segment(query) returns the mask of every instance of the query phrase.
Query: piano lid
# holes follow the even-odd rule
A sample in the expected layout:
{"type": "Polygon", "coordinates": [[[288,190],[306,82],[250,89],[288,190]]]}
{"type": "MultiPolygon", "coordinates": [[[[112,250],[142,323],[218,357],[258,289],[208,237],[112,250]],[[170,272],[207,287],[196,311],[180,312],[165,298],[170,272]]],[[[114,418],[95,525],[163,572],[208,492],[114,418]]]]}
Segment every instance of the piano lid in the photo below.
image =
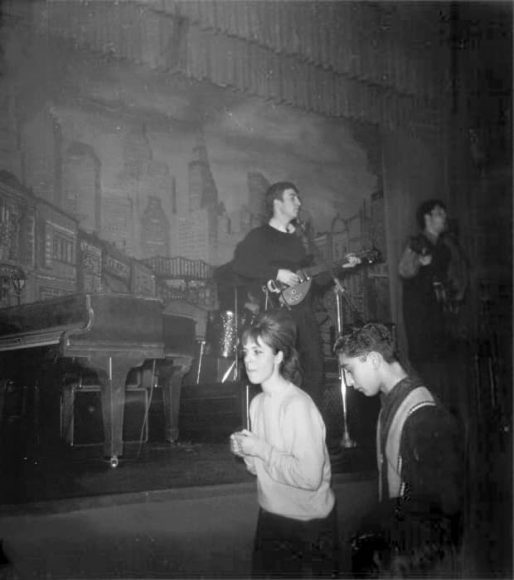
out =
{"type": "Polygon", "coordinates": [[[74,294],[12,307],[0,309],[0,351],[13,350],[58,344],[66,337],[72,337],[77,341],[113,343],[135,343],[148,341],[153,343],[162,341],[162,302],[155,298],[146,298],[122,294],[74,294]]]}
{"type": "Polygon", "coordinates": [[[59,343],[63,332],[73,329],[85,328],[89,321],[90,315],[86,295],[67,295],[59,297],[31,303],[0,309],[0,351],[10,350],[55,344],[59,343]]]}

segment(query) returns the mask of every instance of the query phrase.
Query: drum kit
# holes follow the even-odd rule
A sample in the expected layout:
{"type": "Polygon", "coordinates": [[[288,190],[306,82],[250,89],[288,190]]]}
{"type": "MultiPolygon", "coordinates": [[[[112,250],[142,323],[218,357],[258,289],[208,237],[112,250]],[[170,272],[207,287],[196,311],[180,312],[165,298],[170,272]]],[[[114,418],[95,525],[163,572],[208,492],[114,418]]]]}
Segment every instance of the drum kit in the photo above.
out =
{"type": "Polygon", "coordinates": [[[215,311],[209,318],[207,334],[209,344],[211,348],[211,354],[215,355],[222,358],[229,358],[234,356],[237,347],[238,335],[238,326],[235,312],[230,310],[215,311]]]}
{"type": "MultiPolygon", "coordinates": [[[[202,342],[198,369],[197,382],[199,382],[203,355],[205,351],[211,356],[217,357],[231,362],[221,379],[221,384],[231,380],[235,382],[240,378],[239,357],[239,348],[243,332],[250,327],[256,318],[256,314],[244,307],[241,313],[237,311],[237,298],[234,310],[219,310],[211,313],[207,324],[206,345],[202,342]]],[[[244,416],[245,428],[249,429],[250,385],[246,382],[244,398],[244,416]]]]}
{"type": "Polygon", "coordinates": [[[256,315],[244,308],[243,312],[237,313],[237,310],[220,310],[212,312],[209,316],[207,327],[206,346],[207,354],[224,359],[234,359],[226,371],[221,380],[222,384],[230,378],[236,382],[239,375],[239,362],[238,349],[243,332],[252,324],[256,317],[256,315]]]}

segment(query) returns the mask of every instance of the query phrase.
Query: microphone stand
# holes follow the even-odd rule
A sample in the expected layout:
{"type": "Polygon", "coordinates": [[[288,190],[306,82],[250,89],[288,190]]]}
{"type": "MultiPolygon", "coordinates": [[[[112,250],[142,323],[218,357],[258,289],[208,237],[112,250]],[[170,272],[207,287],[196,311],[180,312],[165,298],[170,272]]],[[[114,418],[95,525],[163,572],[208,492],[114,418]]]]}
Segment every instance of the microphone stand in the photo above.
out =
{"type": "MultiPolygon", "coordinates": [[[[305,224],[302,220],[298,219],[297,222],[301,232],[304,244],[311,248],[314,254],[326,265],[334,284],[334,289],[336,298],[337,316],[337,323],[338,333],[342,335],[343,328],[342,298],[346,291],[337,277],[333,268],[322,255],[317,247],[308,236],[305,224]]],[[[342,448],[354,448],[358,445],[351,437],[349,432],[348,425],[347,398],[347,386],[343,369],[339,365],[339,370],[341,385],[341,390],[343,409],[343,436],[340,444],[342,448]]],[[[349,306],[352,306],[345,295],[345,299],[349,306]]]]}
{"type": "MultiPolygon", "coordinates": [[[[349,432],[348,425],[347,394],[347,385],[344,370],[339,364],[339,371],[343,409],[343,435],[340,443],[341,447],[346,449],[350,448],[354,448],[358,445],[351,437],[349,432]]],[[[334,290],[336,298],[337,320],[337,326],[338,334],[342,336],[343,330],[343,322],[342,299],[346,291],[337,277],[333,275],[334,285],[334,290]]]]}
{"type": "MultiPolygon", "coordinates": [[[[312,250],[314,256],[317,256],[326,266],[333,280],[336,299],[338,333],[342,335],[343,329],[342,299],[344,295],[347,305],[359,314],[345,295],[346,290],[342,285],[340,281],[335,274],[333,268],[322,255],[318,248],[313,242],[308,235],[306,224],[299,217],[296,222],[299,227],[302,240],[307,251],[312,250]]],[[[341,390],[343,409],[343,436],[340,444],[342,448],[354,448],[358,445],[351,437],[349,432],[348,425],[347,398],[347,388],[344,371],[339,365],[340,380],[341,382],[341,390]]]]}

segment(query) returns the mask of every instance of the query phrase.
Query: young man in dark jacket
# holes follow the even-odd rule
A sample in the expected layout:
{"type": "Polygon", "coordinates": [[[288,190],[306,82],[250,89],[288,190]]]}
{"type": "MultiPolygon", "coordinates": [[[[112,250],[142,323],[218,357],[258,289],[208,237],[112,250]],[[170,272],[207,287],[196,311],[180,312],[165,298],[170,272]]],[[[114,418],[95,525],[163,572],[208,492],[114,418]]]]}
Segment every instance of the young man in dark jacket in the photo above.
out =
{"type": "Polygon", "coordinates": [[[392,565],[402,561],[411,574],[420,575],[432,573],[448,563],[459,545],[463,473],[460,441],[456,426],[451,415],[420,380],[409,377],[397,357],[390,331],[383,324],[370,323],[338,339],[334,347],[348,384],[369,397],[380,394],[381,406],[377,427],[377,461],[379,476],[379,504],[372,518],[388,547],[392,565]]]}

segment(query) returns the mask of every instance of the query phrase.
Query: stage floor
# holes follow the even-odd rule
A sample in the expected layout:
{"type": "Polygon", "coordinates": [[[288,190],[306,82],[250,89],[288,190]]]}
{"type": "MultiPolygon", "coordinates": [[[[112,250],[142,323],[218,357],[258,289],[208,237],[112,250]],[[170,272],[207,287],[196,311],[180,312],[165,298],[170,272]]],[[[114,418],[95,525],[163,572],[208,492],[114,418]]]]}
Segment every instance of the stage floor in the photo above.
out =
{"type": "MultiPolygon", "coordinates": [[[[47,501],[97,497],[104,495],[125,494],[168,489],[250,482],[254,481],[254,477],[248,473],[243,462],[230,453],[228,443],[189,442],[185,441],[172,446],[165,443],[153,442],[142,444],[126,444],[125,452],[117,468],[112,468],[107,459],[102,458],[102,445],[74,448],[63,445],[52,453],[36,457],[4,456],[0,467],[3,475],[0,479],[0,505],[16,505],[47,501]]],[[[333,473],[349,473],[374,472],[373,449],[357,449],[342,450],[339,456],[332,456],[333,473]]]]}
{"type": "MultiPolygon", "coordinates": [[[[165,441],[161,392],[156,392],[149,409],[148,429],[142,438],[143,408],[126,406],[125,418],[130,426],[127,433],[131,440],[125,443],[118,467],[112,468],[103,454],[100,400],[84,398],[76,411],[76,440],[72,446],[59,433],[59,418],[55,416],[56,402],[48,406],[49,397],[44,401],[52,412],[40,413],[39,431],[33,430],[33,416],[7,415],[0,429],[0,506],[29,504],[29,503],[180,488],[253,482],[254,478],[247,472],[243,461],[233,456],[229,450],[229,435],[242,426],[242,389],[240,384],[221,384],[189,385],[183,389],[181,401],[180,437],[176,445],[165,441]]],[[[324,413],[327,430],[327,441],[334,473],[376,472],[374,433],[378,401],[370,401],[356,393],[349,399],[351,414],[349,426],[357,447],[342,449],[342,407],[339,389],[335,386],[326,390],[327,398],[324,413]]]]}

